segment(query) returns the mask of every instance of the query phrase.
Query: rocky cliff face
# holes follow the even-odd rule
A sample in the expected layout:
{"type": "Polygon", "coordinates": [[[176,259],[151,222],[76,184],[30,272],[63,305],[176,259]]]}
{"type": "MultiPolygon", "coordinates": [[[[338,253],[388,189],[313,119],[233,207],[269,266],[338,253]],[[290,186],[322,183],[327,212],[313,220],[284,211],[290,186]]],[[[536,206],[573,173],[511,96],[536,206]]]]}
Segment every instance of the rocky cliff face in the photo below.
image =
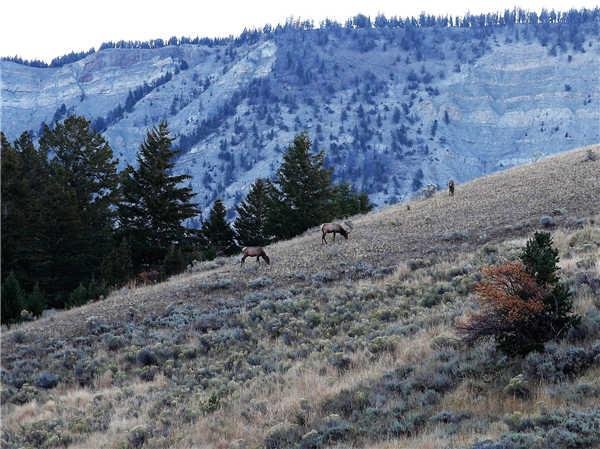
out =
{"type": "Polygon", "coordinates": [[[2,81],[2,130],[13,140],[25,129],[37,134],[42,122],[49,124],[71,113],[86,115],[104,133],[122,163],[134,163],[137,150],[148,128],[166,119],[181,150],[177,170],[191,174],[199,202],[207,207],[219,195],[230,207],[243,197],[254,178],[271,176],[279,164],[282,152],[296,133],[306,129],[318,148],[324,150],[337,178],[350,180],[356,187],[368,191],[377,205],[401,200],[429,181],[443,186],[449,176],[462,181],[548,154],[600,141],[600,41],[596,28],[585,31],[582,51],[567,44],[542,43],[527,27],[499,28],[483,34],[467,29],[326,29],[314,30],[292,29],[260,35],[254,39],[226,40],[209,46],[188,44],[151,49],[133,48],[107,48],[59,68],[37,68],[6,61],[0,62],[2,81]]]}

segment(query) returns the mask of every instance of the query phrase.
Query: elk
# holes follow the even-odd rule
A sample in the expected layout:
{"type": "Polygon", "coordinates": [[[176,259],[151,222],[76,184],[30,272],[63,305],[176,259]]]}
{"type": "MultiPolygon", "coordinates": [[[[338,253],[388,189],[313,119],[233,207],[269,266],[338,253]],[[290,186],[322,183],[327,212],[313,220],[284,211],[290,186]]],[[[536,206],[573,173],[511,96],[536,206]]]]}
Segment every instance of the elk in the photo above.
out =
{"type": "Polygon", "coordinates": [[[143,271],[137,275],[137,280],[143,284],[147,284],[154,283],[158,282],[160,279],[160,273],[156,270],[151,270],[147,271],[143,271]]]}
{"type": "Polygon", "coordinates": [[[455,185],[454,180],[450,179],[448,182],[448,186],[449,196],[453,197],[454,195],[455,185]]]}
{"type": "Polygon", "coordinates": [[[242,267],[247,257],[256,257],[257,263],[261,264],[260,263],[261,256],[267,264],[270,265],[270,260],[265,251],[263,247],[258,246],[254,247],[243,247],[242,250],[243,255],[240,264],[242,267]]]}
{"type": "MultiPolygon", "coordinates": [[[[321,225],[322,240],[322,244],[328,244],[326,238],[326,234],[333,233],[333,241],[335,241],[336,233],[340,233],[347,241],[349,232],[339,223],[326,223],[321,225]]],[[[346,223],[348,227],[352,228],[349,223],[346,223]]]]}

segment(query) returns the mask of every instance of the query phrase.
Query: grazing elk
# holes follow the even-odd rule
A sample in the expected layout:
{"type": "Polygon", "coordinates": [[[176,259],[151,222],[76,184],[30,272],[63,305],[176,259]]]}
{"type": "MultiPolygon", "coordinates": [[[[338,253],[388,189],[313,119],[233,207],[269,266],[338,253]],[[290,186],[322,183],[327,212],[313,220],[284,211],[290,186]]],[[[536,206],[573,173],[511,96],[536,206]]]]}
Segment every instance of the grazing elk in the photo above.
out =
{"type": "MultiPolygon", "coordinates": [[[[334,242],[337,233],[341,234],[347,241],[349,232],[339,223],[326,223],[321,225],[322,239],[322,244],[328,244],[326,238],[326,234],[333,233],[333,240],[334,242]]],[[[349,224],[347,224],[350,228],[349,224]]]]}
{"type": "Polygon", "coordinates": [[[243,256],[240,264],[242,267],[247,257],[256,257],[257,263],[261,264],[260,263],[261,256],[267,264],[270,265],[270,260],[265,251],[263,247],[258,246],[254,247],[243,247],[242,250],[243,256]]]}
{"type": "Polygon", "coordinates": [[[448,186],[449,196],[453,197],[454,195],[455,185],[454,180],[450,179],[448,182],[448,186]]]}
{"type": "Polygon", "coordinates": [[[137,281],[145,285],[153,283],[151,284],[157,283],[160,279],[160,272],[156,270],[147,270],[149,271],[144,271],[138,274],[137,277],[137,281]]]}

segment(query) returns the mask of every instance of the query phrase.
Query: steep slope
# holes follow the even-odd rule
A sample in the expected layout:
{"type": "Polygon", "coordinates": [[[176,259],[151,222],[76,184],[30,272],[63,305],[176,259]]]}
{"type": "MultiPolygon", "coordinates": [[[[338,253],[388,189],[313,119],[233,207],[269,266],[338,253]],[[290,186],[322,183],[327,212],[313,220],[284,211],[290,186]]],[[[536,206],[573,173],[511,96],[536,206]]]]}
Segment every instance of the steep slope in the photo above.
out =
{"type": "MultiPolygon", "coordinates": [[[[3,447],[35,447],[61,444],[71,447],[325,447],[336,443],[367,447],[409,447],[463,447],[483,438],[497,439],[508,430],[517,431],[524,442],[548,442],[565,449],[569,440],[590,447],[598,442],[592,430],[600,424],[594,405],[600,391],[597,353],[599,333],[600,230],[596,221],[600,212],[600,157],[590,161],[584,148],[458,185],[454,199],[442,192],[430,198],[354,218],[350,238],[322,247],[317,229],[295,239],[269,246],[272,266],[239,268],[237,257],[200,264],[160,285],[120,290],[104,300],[20,326],[2,334],[3,447]],[[463,349],[453,337],[454,320],[471,307],[470,292],[482,265],[515,256],[524,240],[539,225],[541,215],[553,215],[553,236],[561,251],[563,269],[576,294],[576,308],[584,317],[583,326],[564,343],[535,358],[509,361],[486,344],[463,349]],[[526,373],[527,396],[518,396],[503,388],[519,373],[526,373]],[[569,429],[570,439],[560,436],[569,429]]],[[[598,156],[600,146],[588,148],[598,156]]]]}
{"type": "Polygon", "coordinates": [[[443,186],[449,176],[462,181],[562,150],[600,141],[600,79],[598,30],[592,21],[578,26],[579,46],[565,40],[565,24],[549,24],[547,30],[526,25],[480,29],[424,27],[373,28],[369,29],[330,26],[322,29],[286,28],[252,38],[220,41],[209,45],[184,44],[151,49],[137,48],[107,48],[59,68],[35,68],[1,60],[3,129],[12,139],[28,128],[37,133],[42,121],[49,123],[69,113],[83,114],[103,129],[121,162],[135,162],[135,154],[147,128],[166,118],[182,150],[177,170],[190,173],[201,203],[206,207],[219,195],[229,205],[236,204],[256,177],[273,175],[284,149],[298,131],[308,130],[318,149],[324,149],[337,178],[347,179],[370,193],[377,205],[401,200],[429,181],[443,186]]]}

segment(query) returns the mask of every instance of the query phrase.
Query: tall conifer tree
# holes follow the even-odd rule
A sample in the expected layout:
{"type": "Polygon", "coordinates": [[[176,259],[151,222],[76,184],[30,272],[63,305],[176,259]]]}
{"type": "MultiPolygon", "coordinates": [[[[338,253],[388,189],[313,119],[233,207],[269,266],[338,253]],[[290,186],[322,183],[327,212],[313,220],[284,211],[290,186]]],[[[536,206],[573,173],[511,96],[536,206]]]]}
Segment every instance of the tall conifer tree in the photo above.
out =
{"type": "Polygon", "coordinates": [[[209,247],[217,256],[230,255],[235,254],[239,249],[234,239],[234,233],[227,221],[226,216],[226,210],[222,201],[217,198],[210,212],[208,220],[203,225],[202,230],[202,234],[206,241],[209,247]]]}
{"type": "Polygon", "coordinates": [[[138,268],[143,264],[155,265],[161,263],[171,245],[184,245],[192,236],[192,232],[184,226],[184,221],[195,216],[199,213],[197,205],[191,201],[195,195],[191,188],[180,185],[191,177],[189,175],[173,175],[176,152],[172,147],[172,142],[166,122],[161,122],[159,126],[150,130],[138,153],[138,167],[127,166],[122,181],[122,200],[118,207],[121,232],[128,239],[132,252],[134,267],[138,268]]]}
{"type": "Polygon", "coordinates": [[[52,154],[48,169],[49,175],[42,213],[44,226],[41,235],[40,264],[47,267],[40,278],[40,287],[45,291],[53,294],[54,298],[50,298],[52,305],[61,306],[65,293],[74,289],[81,283],[86,284],[99,273],[102,260],[110,253],[114,244],[113,235],[114,212],[112,207],[116,201],[117,174],[116,169],[118,162],[113,156],[112,149],[103,137],[91,127],[90,122],[83,117],[70,116],[50,129],[46,126],[40,141],[40,150],[42,157],[52,154]]]}
{"type": "Polygon", "coordinates": [[[324,154],[320,152],[316,154],[310,154],[311,142],[306,132],[296,136],[284,155],[283,162],[277,173],[274,186],[269,214],[268,232],[279,239],[290,238],[303,232],[308,229],[332,218],[334,213],[331,206],[333,189],[331,181],[331,171],[324,167],[324,154]]]}
{"type": "Polygon", "coordinates": [[[38,223],[34,221],[36,211],[39,211],[41,205],[39,198],[44,193],[42,189],[47,181],[45,176],[34,167],[36,151],[27,133],[23,133],[13,147],[2,134],[2,265],[2,279],[6,277],[9,272],[14,272],[19,281],[27,283],[28,269],[31,265],[28,256],[32,250],[31,245],[34,240],[35,231],[38,223]],[[40,185],[31,185],[34,180],[40,185]]]}
{"type": "Polygon", "coordinates": [[[246,198],[237,207],[237,217],[234,223],[235,237],[240,246],[264,246],[268,244],[270,240],[267,234],[268,207],[269,201],[269,193],[272,187],[267,181],[259,178],[253,184],[246,198]]]}
{"type": "Polygon", "coordinates": [[[342,182],[334,187],[333,205],[336,218],[341,218],[363,213],[369,212],[373,207],[368,198],[367,193],[357,193],[353,187],[348,182],[342,182]]]}

